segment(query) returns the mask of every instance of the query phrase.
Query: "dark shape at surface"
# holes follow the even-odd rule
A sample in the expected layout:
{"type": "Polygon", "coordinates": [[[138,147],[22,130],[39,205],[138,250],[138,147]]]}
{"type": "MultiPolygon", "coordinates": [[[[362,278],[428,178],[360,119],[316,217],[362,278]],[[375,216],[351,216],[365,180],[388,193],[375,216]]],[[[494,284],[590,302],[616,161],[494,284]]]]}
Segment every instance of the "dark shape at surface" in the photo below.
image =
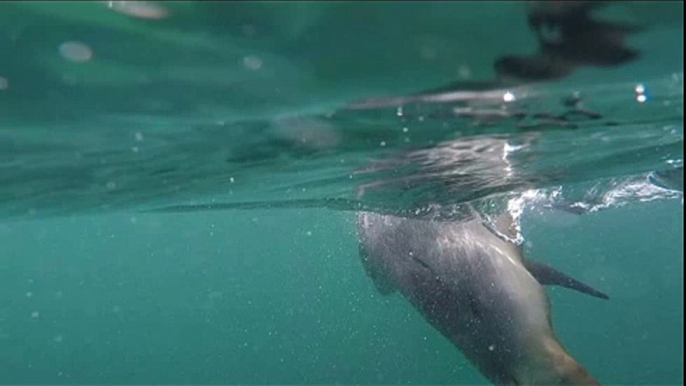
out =
{"type": "Polygon", "coordinates": [[[608,2],[567,2],[555,1],[537,3],[529,9],[528,24],[535,33],[539,44],[539,53],[527,56],[504,56],[495,61],[494,65],[499,78],[504,81],[522,82],[555,80],[570,75],[578,66],[598,66],[603,67],[621,65],[637,58],[640,53],[636,50],[625,46],[624,42],[628,35],[638,31],[636,27],[623,24],[594,20],[591,14],[593,10],[608,2]]]}

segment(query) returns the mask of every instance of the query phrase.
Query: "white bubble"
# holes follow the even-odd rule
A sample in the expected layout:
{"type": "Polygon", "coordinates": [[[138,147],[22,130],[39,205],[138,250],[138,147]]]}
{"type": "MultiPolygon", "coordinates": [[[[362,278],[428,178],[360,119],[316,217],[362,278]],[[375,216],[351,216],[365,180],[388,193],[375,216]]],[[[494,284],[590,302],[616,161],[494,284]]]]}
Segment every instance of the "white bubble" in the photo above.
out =
{"type": "Polygon", "coordinates": [[[467,79],[471,77],[471,70],[468,66],[464,65],[462,65],[458,70],[458,74],[460,78],[467,79]]]}
{"type": "Polygon", "coordinates": [[[511,102],[515,101],[516,98],[514,94],[508,91],[503,96],[503,100],[506,102],[511,102]]]}
{"type": "Polygon", "coordinates": [[[71,74],[64,74],[62,77],[62,81],[67,85],[72,86],[76,84],[77,82],[77,78],[75,75],[71,74]]]}
{"type": "Polygon", "coordinates": [[[33,293],[32,292],[28,292],[25,294],[27,298],[31,298],[33,295],[33,293]]]}
{"type": "Polygon", "coordinates": [[[423,59],[428,60],[432,60],[436,59],[438,55],[438,52],[435,48],[431,47],[422,47],[420,50],[420,54],[423,59]]]}
{"type": "Polygon", "coordinates": [[[312,231],[307,231],[306,234],[308,236],[312,236],[312,231]]]}
{"type": "Polygon", "coordinates": [[[410,130],[406,127],[403,127],[402,130],[405,134],[406,133],[410,130]]]}
{"type": "Polygon", "coordinates": [[[256,56],[248,56],[243,59],[243,61],[244,67],[250,70],[258,70],[263,66],[263,62],[262,59],[256,56]]]}
{"type": "Polygon", "coordinates": [[[384,141],[380,142],[380,146],[383,147],[387,146],[386,145],[386,143],[387,142],[384,141]]]}
{"type": "Polygon", "coordinates": [[[169,16],[169,12],[159,4],[152,3],[145,1],[107,1],[107,6],[114,11],[136,18],[145,19],[161,19],[169,16]]]}
{"type": "Polygon", "coordinates": [[[257,33],[257,29],[252,25],[248,24],[241,26],[241,31],[244,36],[248,37],[252,37],[256,35],[257,33]]]}
{"type": "Polygon", "coordinates": [[[489,351],[494,351],[495,349],[495,345],[491,345],[488,347],[489,351]]]}
{"type": "Polygon", "coordinates": [[[645,95],[641,94],[642,95],[638,95],[637,98],[636,98],[639,103],[643,103],[647,101],[647,97],[645,95]]]}
{"type": "Polygon", "coordinates": [[[58,335],[56,336],[55,336],[53,340],[54,340],[55,343],[62,343],[63,341],[63,337],[62,335],[58,335]]]}
{"type": "Polygon", "coordinates": [[[140,132],[136,132],[134,136],[135,140],[138,142],[142,142],[144,139],[144,137],[142,133],[140,132]]]}
{"type": "Polygon", "coordinates": [[[73,62],[79,63],[83,63],[88,61],[92,59],[93,54],[91,48],[87,45],[83,43],[75,41],[71,41],[62,43],[59,47],[59,53],[66,59],[73,62]]]}
{"type": "Polygon", "coordinates": [[[106,188],[110,190],[112,190],[116,188],[116,183],[114,181],[110,181],[106,183],[106,188]]]}
{"type": "Polygon", "coordinates": [[[229,179],[230,183],[234,183],[235,181],[234,177],[230,177],[229,179]]]}
{"type": "Polygon", "coordinates": [[[0,90],[4,90],[8,88],[9,87],[9,83],[7,79],[1,76],[0,77],[0,90]]]}
{"type": "Polygon", "coordinates": [[[34,319],[36,319],[40,317],[40,313],[38,311],[34,311],[31,313],[31,317],[34,319]]]}

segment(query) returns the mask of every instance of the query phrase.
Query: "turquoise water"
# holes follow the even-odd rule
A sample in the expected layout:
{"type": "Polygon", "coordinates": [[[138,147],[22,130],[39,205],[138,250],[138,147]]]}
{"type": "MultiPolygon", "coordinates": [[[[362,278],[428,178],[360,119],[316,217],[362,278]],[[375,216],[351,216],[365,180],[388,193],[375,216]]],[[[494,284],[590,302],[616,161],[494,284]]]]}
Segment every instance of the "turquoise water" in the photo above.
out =
{"type": "MultiPolygon", "coordinates": [[[[399,296],[385,298],[378,295],[358,260],[354,216],[315,209],[274,211],[265,210],[202,214],[133,216],[116,215],[4,225],[0,232],[4,255],[0,269],[2,313],[2,368],[0,375],[4,383],[167,384],[336,384],[484,384],[484,379],[399,296]]],[[[683,379],[683,208],[679,202],[650,202],[563,221],[551,214],[527,217],[531,254],[603,289],[612,297],[608,303],[559,288],[551,291],[556,330],[570,351],[606,384],[680,384],[683,379]]]]}
{"type": "Polygon", "coordinates": [[[547,263],[611,295],[606,302],[563,289],[549,288],[556,334],[575,357],[604,385],[683,384],[683,3],[621,3],[597,10],[601,17],[641,27],[627,42],[641,52],[639,59],[615,66],[578,65],[570,75],[548,82],[525,80],[494,84],[494,60],[502,55],[528,55],[538,48],[526,21],[528,7],[521,3],[190,3],[96,2],[92,3],[8,3],[0,8],[0,384],[488,384],[484,377],[399,295],[381,296],[363,270],[358,254],[356,211],[370,210],[404,216],[459,221],[468,207],[487,214],[508,208],[522,209],[520,237],[527,255],[547,263]],[[447,90],[428,92],[459,81],[447,90]]]}

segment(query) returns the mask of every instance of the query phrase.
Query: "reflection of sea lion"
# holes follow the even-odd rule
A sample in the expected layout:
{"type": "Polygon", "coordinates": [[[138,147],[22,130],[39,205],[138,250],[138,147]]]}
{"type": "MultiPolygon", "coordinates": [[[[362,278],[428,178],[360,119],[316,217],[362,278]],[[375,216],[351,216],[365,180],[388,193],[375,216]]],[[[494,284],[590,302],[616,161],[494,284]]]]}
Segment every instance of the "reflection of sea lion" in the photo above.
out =
{"type": "MultiPolygon", "coordinates": [[[[504,55],[497,58],[493,64],[497,78],[490,80],[458,81],[410,95],[394,97],[371,98],[353,103],[348,107],[355,109],[399,106],[409,103],[449,103],[464,105],[474,102],[508,102],[504,97],[511,88],[533,83],[557,80],[568,76],[579,67],[588,66],[604,67],[622,65],[639,57],[638,50],[626,47],[624,41],[628,35],[640,29],[631,25],[595,20],[592,15],[592,11],[610,2],[584,1],[565,2],[560,1],[532,2],[528,10],[528,23],[535,35],[538,45],[538,52],[528,55],[504,55]]],[[[601,115],[575,107],[574,104],[567,106],[573,109],[572,113],[587,119],[598,119],[601,115]]],[[[565,126],[570,114],[566,114],[545,122],[551,124],[565,126]]],[[[516,113],[514,118],[521,119],[516,113]]]]}
{"type": "Polygon", "coordinates": [[[536,34],[539,45],[539,52],[529,56],[505,56],[498,59],[494,65],[500,80],[531,81],[541,81],[557,79],[570,74],[578,66],[613,66],[623,64],[638,57],[638,51],[624,46],[625,37],[638,29],[631,26],[594,20],[590,14],[594,9],[607,3],[586,1],[572,2],[553,1],[536,3],[529,9],[528,23],[536,34]]]}
{"type": "MultiPolygon", "coordinates": [[[[598,385],[597,381],[568,354],[557,339],[552,328],[549,302],[541,284],[560,285],[602,298],[607,296],[547,266],[525,259],[517,246],[505,241],[484,225],[480,218],[459,222],[440,222],[401,218],[371,213],[359,213],[360,249],[362,261],[368,273],[381,293],[388,294],[397,290],[409,300],[431,324],[463,352],[485,377],[496,384],[511,385],[598,385]]],[[[512,224],[509,216],[503,216],[498,223],[503,232],[509,232],[512,224]]]]}
{"type": "Polygon", "coordinates": [[[601,67],[622,65],[639,57],[638,50],[626,47],[624,41],[628,35],[640,29],[630,25],[595,20],[592,16],[592,11],[610,2],[598,1],[547,1],[533,3],[528,10],[528,24],[535,34],[538,44],[538,53],[524,56],[507,55],[497,58],[494,64],[497,80],[477,83],[457,82],[422,94],[460,90],[494,89],[531,82],[551,81],[568,76],[579,66],[597,66],[601,67]]]}

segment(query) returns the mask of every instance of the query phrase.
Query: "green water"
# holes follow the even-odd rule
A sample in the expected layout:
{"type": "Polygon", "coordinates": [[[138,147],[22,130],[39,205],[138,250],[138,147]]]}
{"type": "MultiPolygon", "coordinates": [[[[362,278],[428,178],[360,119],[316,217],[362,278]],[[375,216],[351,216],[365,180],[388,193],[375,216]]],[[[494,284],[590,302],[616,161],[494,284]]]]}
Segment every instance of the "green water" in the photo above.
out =
{"type": "MultiPolygon", "coordinates": [[[[358,260],[354,216],[323,210],[260,210],[205,214],[110,216],[15,223],[0,227],[0,243],[3,247],[0,280],[4,287],[0,295],[0,378],[4,383],[187,384],[472,384],[485,382],[457,351],[399,296],[383,297],[377,294],[358,260]]],[[[606,384],[680,384],[683,380],[683,205],[674,201],[638,204],[581,217],[531,214],[525,220],[530,254],[604,290],[612,297],[607,303],[563,289],[550,290],[557,333],[572,353],[606,384]]]]}
{"type": "Polygon", "coordinates": [[[381,296],[361,266],[355,211],[457,220],[466,206],[488,214],[526,197],[521,225],[526,255],[549,264],[611,295],[607,302],[560,288],[549,288],[555,331],[570,353],[604,385],[683,385],[683,2],[618,2],[598,10],[601,20],[619,21],[635,28],[625,43],[641,52],[638,60],[611,66],[583,63],[566,77],[546,83],[524,82],[483,87],[496,79],[494,61],[502,55],[530,56],[540,48],[527,20],[529,6],[521,2],[178,2],[153,5],[157,16],[132,15],[131,2],[16,2],[0,4],[0,384],[488,384],[485,378],[400,295],[381,296]],[[460,84],[429,96],[472,95],[459,101],[408,100],[408,95],[456,83],[460,84]],[[568,120],[560,117],[581,107],[591,113],[568,120]],[[373,107],[368,100],[395,101],[404,102],[373,107]],[[569,98],[581,95],[578,104],[570,107],[569,98]]]}

